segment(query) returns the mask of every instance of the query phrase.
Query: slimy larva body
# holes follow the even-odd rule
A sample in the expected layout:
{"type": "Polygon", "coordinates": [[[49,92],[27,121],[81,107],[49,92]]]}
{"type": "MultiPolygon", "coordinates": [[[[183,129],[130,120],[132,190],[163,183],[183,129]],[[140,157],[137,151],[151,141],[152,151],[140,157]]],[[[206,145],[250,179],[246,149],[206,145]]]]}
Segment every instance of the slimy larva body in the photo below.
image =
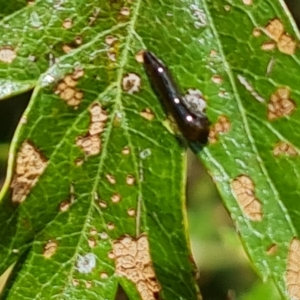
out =
{"type": "Polygon", "coordinates": [[[194,112],[189,109],[183,100],[183,98],[169,71],[162,61],[157,58],[154,54],[148,51],[144,51],[144,65],[151,84],[158,96],[167,112],[171,114],[175,120],[180,131],[187,141],[202,145],[206,143],[208,138],[210,122],[204,113],[194,112]]]}

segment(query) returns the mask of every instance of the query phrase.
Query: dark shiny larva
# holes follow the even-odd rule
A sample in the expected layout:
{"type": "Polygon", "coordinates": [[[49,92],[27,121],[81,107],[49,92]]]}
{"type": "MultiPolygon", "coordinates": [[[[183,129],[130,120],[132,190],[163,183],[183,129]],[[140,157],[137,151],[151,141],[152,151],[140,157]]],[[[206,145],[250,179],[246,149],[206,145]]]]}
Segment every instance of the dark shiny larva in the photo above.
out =
{"type": "Polygon", "coordinates": [[[144,66],[152,87],[158,95],[167,113],[171,114],[175,120],[179,129],[187,141],[199,143],[202,145],[206,143],[208,138],[210,122],[205,114],[195,114],[184,104],[183,98],[169,71],[162,61],[157,58],[154,54],[148,51],[144,51],[144,66]]]}

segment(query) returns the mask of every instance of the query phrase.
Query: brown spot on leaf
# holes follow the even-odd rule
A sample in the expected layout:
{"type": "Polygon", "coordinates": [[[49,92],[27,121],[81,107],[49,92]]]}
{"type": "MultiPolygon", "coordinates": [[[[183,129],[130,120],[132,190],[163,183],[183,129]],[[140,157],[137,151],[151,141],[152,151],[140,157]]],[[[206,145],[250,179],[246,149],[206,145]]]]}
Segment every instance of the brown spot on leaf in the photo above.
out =
{"type": "Polygon", "coordinates": [[[122,150],[122,154],[127,155],[131,154],[130,153],[130,148],[127,146],[125,146],[122,150]]]}
{"type": "Polygon", "coordinates": [[[105,272],[101,272],[100,274],[100,278],[103,279],[107,279],[108,278],[108,274],[105,272]]]}
{"type": "Polygon", "coordinates": [[[261,204],[257,198],[256,199],[254,185],[250,177],[245,175],[241,175],[232,180],[231,186],[232,190],[235,195],[239,205],[246,217],[253,221],[261,221],[263,216],[261,204]]]}
{"type": "Polygon", "coordinates": [[[287,287],[287,291],[291,299],[300,299],[300,279],[299,281],[300,273],[300,240],[296,238],[293,238],[292,242],[290,243],[288,256],[287,260],[287,264],[285,278],[287,287]]]}
{"type": "Polygon", "coordinates": [[[77,108],[79,104],[80,104],[83,97],[83,93],[75,87],[78,83],[78,79],[84,75],[84,71],[81,69],[76,69],[73,74],[70,74],[66,75],[64,79],[59,82],[56,88],[55,93],[59,95],[61,99],[65,101],[68,105],[77,108]]]}
{"type": "Polygon", "coordinates": [[[80,158],[78,158],[75,160],[75,164],[77,167],[82,166],[82,165],[84,162],[84,160],[80,158]]]}
{"type": "Polygon", "coordinates": [[[298,153],[296,149],[291,145],[285,142],[281,142],[277,144],[276,144],[273,150],[273,154],[276,156],[284,155],[289,156],[294,156],[298,155],[298,153]]]}
{"type": "Polygon", "coordinates": [[[76,36],[74,42],[75,40],[75,42],[77,45],[81,45],[82,43],[82,37],[78,36],[76,36]]]}
{"type": "Polygon", "coordinates": [[[213,75],[211,79],[212,79],[213,82],[217,84],[221,84],[223,81],[222,77],[219,75],[213,75]]]}
{"type": "Polygon", "coordinates": [[[252,0],[243,0],[243,4],[248,5],[248,6],[253,4],[252,0]]]}
{"type": "Polygon", "coordinates": [[[144,62],[144,53],[145,51],[143,50],[141,50],[135,54],[135,58],[137,62],[142,63],[144,62]]]}
{"type": "Polygon", "coordinates": [[[45,158],[41,155],[35,147],[27,141],[24,141],[17,155],[15,173],[11,184],[12,192],[12,201],[18,203],[23,202],[28,194],[32,188],[37,182],[39,177],[44,171],[47,165],[45,158]]]}
{"type": "Polygon", "coordinates": [[[107,53],[108,57],[110,61],[115,62],[117,59],[117,52],[113,49],[109,49],[109,51],[107,53]]]}
{"type": "MultiPolygon", "coordinates": [[[[76,99],[75,101],[74,98],[72,103],[71,101],[67,103],[70,105],[69,103],[73,104],[79,102],[77,101],[81,101],[83,97],[83,93],[79,91],[77,91],[74,96],[75,96],[75,100],[76,99]]],[[[72,104],[71,106],[73,106],[72,104]]]]}
{"type": "Polygon", "coordinates": [[[57,242],[55,241],[49,241],[44,247],[44,249],[43,256],[48,259],[52,257],[55,253],[57,249],[57,242]]]}
{"type": "Polygon", "coordinates": [[[89,133],[91,136],[94,135],[99,134],[103,132],[105,127],[105,122],[98,121],[96,122],[92,122],[90,125],[89,129],[89,133]]]}
{"type": "Polygon", "coordinates": [[[93,238],[89,238],[88,240],[88,244],[90,248],[95,248],[97,244],[96,240],[93,238]]]}
{"type": "Polygon", "coordinates": [[[70,75],[66,75],[64,79],[64,88],[68,86],[68,87],[72,87],[72,88],[76,86],[77,84],[77,80],[76,80],[70,75]]]}
{"type": "Polygon", "coordinates": [[[295,40],[290,37],[289,35],[285,34],[283,34],[279,39],[278,44],[278,48],[281,52],[289,55],[293,55],[295,53],[297,45],[295,40]]]}
{"type": "Polygon", "coordinates": [[[104,200],[100,200],[99,202],[99,206],[103,208],[107,208],[107,204],[104,200]]]}
{"type": "Polygon", "coordinates": [[[59,208],[61,212],[65,212],[70,208],[71,202],[68,200],[61,202],[60,206],[59,208]]]}
{"type": "Polygon", "coordinates": [[[110,46],[111,46],[116,42],[119,40],[115,37],[110,35],[109,35],[105,37],[105,43],[110,46]]]}
{"type": "Polygon", "coordinates": [[[90,281],[86,281],[85,284],[86,288],[89,289],[92,287],[92,282],[90,281]]]}
{"type": "MultiPolygon", "coordinates": [[[[274,40],[277,44],[278,49],[283,53],[290,55],[292,55],[296,52],[297,45],[296,41],[284,31],[284,26],[282,22],[278,19],[277,18],[272,20],[265,26],[266,33],[270,38],[274,40]]],[[[271,42],[266,42],[269,43],[271,42]]],[[[266,49],[269,50],[271,49],[266,49]]]]}
{"type": "Polygon", "coordinates": [[[216,50],[212,49],[210,52],[209,56],[213,58],[217,56],[217,54],[218,54],[216,50]]]}
{"type": "Polygon", "coordinates": [[[144,118],[150,121],[153,120],[154,116],[154,115],[153,111],[150,108],[146,108],[140,112],[140,115],[144,118]]]}
{"type": "Polygon", "coordinates": [[[105,232],[103,232],[99,234],[99,236],[100,238],[105,240],[106,239],[108,238],[108,234],[105,232]]]}
{"type": "Polygon", "coordinates": [[[161,288],[157,281],[153,267],[149,251],[149,246],[147,238],[144,234],[137,239],[127,236],[113,242],[113,252],[115,257],[116,269],[116,274],[127,278],[135,284],[140,294],[142,300],[154,300],[159,292],[161,288]]]}
{"type": "Polygon", "coordinates": [[[113,251],[112,251],[108,253],[108,258],[111,259],[115,259],[115,255],[113,251]]]}
{"type": "Polygon", "coordinates": [[[72,47],[66,44],[62,46],[62,48],[63,52],[67,54],[71,52],[73,49],[72,47]]]}
{"type": "Polygon", "coordinates": [[[111,222],[107,223],[107,227],[110,231],[111,230],[115,229],[115,224],[111,222]]]}
{"type": "Polygon", "coordinates": [[[100,121],[102,122],[107,120],[107,115],[106,113],[102,108],[101,106],[97,101],[90,106],[89,110],[91,114],[91,121],[94,122],[100,121]]]}
{"type": "Polygon", "coordinates": [[[275,42],[271,41],[267,41],[263,43],[261,47],[262,50],[267,51],[271,51],[275,49],[276,47],[276,46],[275,42]]]}
{"type": "Polygon", "coordinates": [[[135,183],[135,179],[133,175],[127,175],[126,180],[126,184],[129,185],[133,185],[135,183]]]}
{"type": "Polygon", "coordinates": [[[105,175],[108,181],[112,184],[116,184],[116,180],[114,176],[109,174],[105,175]]]}
{"type": "Polygon", "coordinates": [[[72,99],[72,98],[76,96],[75,95],[76,91],[73,89],[69,87],[66,88],[62,91],[60,95],[64,100],[68,101],[72,99]]]}
{"type": "Polygon", "coordinates": [[[111,200],[113,203],[117,203],[120,202],[121,198],[122,197],[118,194],[116,193],[112,195],[111,200]]]}
{"type": "Polygon", "coordinates": [[[9,46],[5,46],[5,47],[0,48],[0,61],[8,64],[12,63],[17,56],[15,50],[13,48],[9,46]]]}
{"type": "Polygon", "coordinates": [[[90,234],[93,236],[97,234],[97,230],[95,228],[91,228],[90,230],[90,234]]]}
{"type": "Polygon", "coordinates": [[[255,28],[252,33],[254,37],[259,37],[261,34],[261,30],[259,28],[255,28]]]}
{"type": "Polygon", "coordinates": [[[130,94],[132,94],[139,91],[140,90],[141,82],[141,77],[134,73],[129,73],[125,75],[124,76],[122,80],[122,87],[124,91],[130,94]]]}
{"type": "Polygon", "coordinates": [[[78,137],[76,140],[76,145],[80,147],[84,151],[86,155],[90,156],[99,154],[101,147],[101,141],[98,135],[95,135],[91,136],[89,135],[85,137],[78,137]]]}
{"type": "Polygon", "coordinates": [[[117,59],[117,55],[119,51],[118,39],[115,37],[110,35],[105,37],[105,42],[108,47],[107,48],[107,54],[110,61],[115,62],[117,59]]]}
{"type": "Polygon", "coordinates": [[[266,25],[265,29],[266,31],[266,32],[270,38],[271,38],[276,41],[278,41],[281,36],[284,32],[284,26],[282,22],[278,19],[277,18],[272,20],[266,25]]]}
{"type": "Polygon", "coordinates": [[[73,22],[72,19],[67,18],[67,20],[66,18],[63,22],[63,26],[65,29],[69,29],[73,26],[73,22]]]}
{"type": "Polygon", "coordinates": [[[130,210],[129,208],[127,212],[130,217],[134,217],[136,214],[136,210],[132,208],[130,208],[130,210]]]}
{"type": "Polygon", "coordinates": [[[89,17],[89,21],[88,25],[91,26],[95,23],[100,13],[100,8],[98,8],[96,7],[93,12],[92,14],[93,15],[89,17]]]}
{"type": "Polygon", "coordinates": [[[128,17],[130,14],[130,9],[128,7],[123,7],[120,11],[120,13],[123,17],[124,16],[128,17]]]}
{"type": "Polygon", "coordinates": [[[268,118],[269,120],[273,120],[281,117],[291,115],[295,108],[295,105],[293,101],[289,98],[290,96],[290,92],[288,88],[284,87],[277,89],[277,91],[271,95],[271,98],[268,104],[268,118]]]}
{"type": "Polygon", "coordinates": [[[278,250],[278,248],[277,244],[272,244],[267,248],[267,252],[266,250],[267,255],[271,256],[276,254],[278,250]]]}
{"type": "Polygon", "coordinates": [[[75,286],[75,287],[79,285],[79,280],[77,279],[73,279],[72,282],[73,286],[75,286]]]}
{"type": "Polygon", "coordinates": [[[101,141],[100,137],[102,132],[103,132],[105,127],[106,121],[108,117],[106,112],[98,102],[94,102],[89,108],[90,113],[91,117],[88,133],[84,136],[77,137],[76,141],[76,145],[82,148],[86,155],[90,156],[91,155],[96,155],[100,153],[101,147],[101,141]]]}
{"type": "Polygon", "coordinates": [[[209,134],[209,142],[212,144],[217,142],[219,135],[219,134],[223,134],[229,131],[230,127],[230,123],[226,116],[223,115],[219,117],[217,121],[211,128],[209,134]]]}
{"type": "Polygon", "coordinates": [[[80,68],[76,68],[78,69],[75,69],[72,75],[72,78],[76,80],[77,80],[83,76],[84,74],[84,70],[80,68]]]}

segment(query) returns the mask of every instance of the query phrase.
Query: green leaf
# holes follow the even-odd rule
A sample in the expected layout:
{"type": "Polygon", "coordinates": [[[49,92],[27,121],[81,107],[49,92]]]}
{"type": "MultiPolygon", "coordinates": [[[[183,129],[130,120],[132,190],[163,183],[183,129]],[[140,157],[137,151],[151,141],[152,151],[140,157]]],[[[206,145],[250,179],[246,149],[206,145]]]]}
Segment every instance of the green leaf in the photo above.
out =
{"type": "Polygon", "coordinates": [[[34,87],[39,76],[43,73],[61,57],[72,49],[76,49],[85,44],[90,43],[92,39],[96,38],[98,34],[107,35],[120,27],[126,27],[125,17],[120,14],[121,4],[112,4],[108,1],[101,1],[90,0],[88,1],[66,1],[63,3],[52,1],[38,1],[34,4],[28,5],[22,9],[2,19],[0,23],[0,34],[1,38],[0,47],[0,99],[32,89],[34,87]]]}
{"type": "Polygon", "coordinates": [[[26,5],[30,5],[29,2],[31,1],[21,0],[13,0],[9,1],[1,0],[0,3],[1,10],[0,13],[0,19],[11,14],[12,13],[26,6],[26,5]]]}
{"type": "Polygon", "coordinates": [[[242,300],[250,300],[254,299],[261,300],[268,299],[279,300],[283,298],[278,294],[276,287],[276,286],[270,283],[264,283],[260,282],[256,282],[250,291],[249,291],[237,299],[242,300]]]}
{"type": "Polygon", "coordinates": [[[30,104],[22,120],[12,145],[9,170],[0,211],[1,238],[0,261],[2,271],[19,258],[19,262],[5,295],[7,299],[55,297],[63,298],[113,298],[119,282],[132,300],[140,298],[133,282],[118,274],[111,252],[114,244],[128,235],[132,244],[140,237],[147,236],[156,279],[161,287],[160,298],[165,299],[196,299],[194,269],[187,244],[185,216],[183,212],[185,162],[182,149],[174,137],[162,125],[165,116],[135,57],[139,50],[147,48],[163,59],[180,82],[183,89],[194,88],[202,90],[208,105],[207,113],[213,124],[210,136],[210,145],[198,156],[204,161],[218,188],[243,240],[246,249],[255,267],[264,280],[272,279],[286,299],[299,297],[297,276],[299,249],[298,230],[298,162],[297,104],[299,83],[297,77],[299,32],[282,1],[203,1],[203,5],[190,1],[139,2],[127,3],[89,1],[39,1],[1,20],[0,67],[1,99],[36,87],[30,104]],[[92,156],[84,145],[90,141],[91,111],[94,106],[106,111],[105,129],[101,136],[101,152],[92,156]],[[39,174],[34,173],[18,181],[14,175],[16,158],[22,149],[31,151],[37,165],[45,169],[39,174]],[[140,91],[129,93],[130,84],[122,88],[123,81],[129,73],[137,80],[142,78],[140,91]],[[93,263],[96,256],[96,267],[85,274],[80,267],[80,262],[93,263]],[[11,200],[11,183],[26,196],[14,195],[15,204],[11,200]]]}
{"type": "Polygon", "coordinates": [[[207,93],[209,112],[213,124],[210,135],[210,144],[200,156],[205,162],[218,188],[242,238],[245,247],[257,270],[264,280],[272,279],[286,299],[299,299],[298,267],[299,243],[299,222],[298,191],[299,169],[298,165],[299,155],[297,126],[299,117],[297,106],[299,95],[299,79],[297,75],[299,55],[299,33],[294,22],[282,1],[243,1],[238,2],[206,1],[204,7],[212,33],[216,38],[211,66],[211,79],[219,86],[217,91],[211,90],[207,93]]]}
{"type": "MultiPolygon", "coordinates": [[[[165,117],[163,110],[149,86],[142,67],[136,60],[135,53],[151,44],[152,36],[148,30],[149,25],[146,21],[156,9],[162,19],[169,10],[158,3],[144,6],[141,2],[125,3],[116,3],[92,1],[39,1],[4,20],[1,28],[8,28],[0,46],[6,51],[1,66],[2,83],[10,92],[2,91],[2,99],[35,86],[30,104],[22,117],[11,147],[7,180],[1,193],[0,216],[0,268],[3,273],[12,263],[17,262],[3,296],[4,299],[114,299],[119,283],[131,299],[153,299],[159,291],[160,299],[198,299],[195,277],[195,268],[188,243],[184,205],[186,163],[182,147],[162,124],[165,117]],[[65,56],[62,47],[71,43],[80,40],[82,44],[65,56]],[[133,93],[128,77],[136,80],[137,90],[133,93]],[[60,59],[49,68],[53,57],[60,59]]],[[[180,31],[178,26],[169,33],[171,43],[176,43],[180,31]]],[[[192,26],[187,12],[184,25],[181,19],[175,20],[188,31],[192,26]]],[[[175,7],[181,8],[179,0],[175,7]]],[[[166,23],[163,30],[168,30],[166,23]]]]}

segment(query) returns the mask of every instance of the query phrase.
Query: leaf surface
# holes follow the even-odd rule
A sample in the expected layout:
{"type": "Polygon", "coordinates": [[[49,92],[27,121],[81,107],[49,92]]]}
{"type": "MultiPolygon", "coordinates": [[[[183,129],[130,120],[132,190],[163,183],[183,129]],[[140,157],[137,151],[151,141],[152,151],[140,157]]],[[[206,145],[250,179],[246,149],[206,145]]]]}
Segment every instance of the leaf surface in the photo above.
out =
{"type": "Polygon", "coordinates": [[[213,122],[210,135],[210,144],[200,156],[204,161],[217,185],[226,205],[242,239],[246,249],[256,268],[264,280],[273,279],[286,299],[298,299],[300,296],[298,292],[299,283],[296,279],[298,273],[299,217],[298,195],[299,169],[299,133],[296,128],[299,117],[297,106],[299,102],[299,77],[297,73],[299,62],[299,32],[283,1],[227,1],[206,1],[204,7],[212,32],[216,39],[211,78],[220,89],[217,93],[210,90],[208,94],[210,115],[213,122]],[[220,60],[224,67],[218,66],[220,60]]]}
{"type": "MultiPolygon", "coordinates": [[[[40,1],[2,20],[4,25],[15,30],[8,30],[2,42],[2,49],[10,50],[5,54],[18,54],[11,62],[1,62],[2,84],[11,90],[2,94],[2,99],[35,86],[31,101],[21,120],[12,144],[7,181],[2,191],[0,214],[1,231],[0,264],[2,272],[13,262],[18,261],[3,296],[7,299],[114,299],[119,283],[131,299],[153,299],[159,291],[161,299],[196,299],[198,291],[195,282],[195,269],[188,244],[184,207],[185,173],[185,155],[182,147],[162,124],[165,114],[147,82],[142,66],[135,57],[139,50],[151,45],[154,36],[149,31],[149,19],[157,10],[157,20],[163,20],[173,6],[181,16],[181,2],[170,2],[162,6],[158,3],[145,5],[139,1],[133,3],[86,1],[40,1]],[[81,44],[67,54],[63,50],[65,45],[73,45],[80,40],[81,44]],[[132,91],[128,76],[138,82],[136,91],[132,91]],[[7,87],[7,79],[12,85],[7,87]],[[8,39],[13,42],[8,46],[8,39]]],[[[191,27],[190,16],[186,11],[184,20],[169,14],[170,21],[175,21],[174,27],[168,29],[166,24],[161,26],[169,37],[168,44],[178,44],[177,40],[180,35],[186,36],[178,30],[184,26],[187,33],[191,27]]]]}
{"type": "Polygon", "coordinates": [[[14,12],[19,10],[27,5],[29,1],[21,0],[15,0],[7,1],[1,0],[0,3],[1,10],[0,14],[0,18],[2,18],[11,14],[14,12]]]}
{"type": "Polygon", "coordinates": [[[285,298],[300,297],[297,293],[297,273],[290,270],[297,268],[299,215],[297,190],[299,175],[298,165],[299,153],[297,125],[299,86],[297,75],[299,32],[282,1],[268,2],[260,0],[254,1],[206,1],[201,4],[193,1],[135,2],[129,5],[124,3],[89,1],[40,1],[2,19],[2,40],[0,46],[0,82],[2,99],[36,87],[31,102],[15,137],[12,151],[16,155],[26,141],[36,149],[48,163],[45,170],[24,201],[18,206],[11,203],[11,191],[9,187],[15,168],[12,157],[1,210],[1,236],[5,236],[0,251],[2,271],[22,254],[27,253],[20,261],[21,272],[14,279],[14,283],[7,293],[7,298],[16,299],[51,296],[80,298],[113,297],[119,280],[131,299],[139,298],[132,281],[116,274],[114,260],[108,257],[115,242],[127,235],[137,238],[144,233],[148,238],[156,278],[162,287],[161,296],[165,299],[172,299],[178,294],[183,299],[195,299],[196,293],[193,276],[194,270],[186,244],[185,219],[182,213],[185,165],[182,148],[162,124],[165,115],[147,82],[140,64],[136,61],[135,56],[140,49],[147,48],[163,59],[180,82],[183,89],[194,88],[202,91],[208,104],[207,113],[212,122],[210,143],[199,156],[205,163],[216,183],[255,267],[264,279],[272,278],[285,298]],[[88,136],[92,118],[90,110],[95,103],[105,110],[108,116],[101,138],[101,152],[96,155],[85,155],[79,141],[88,136]],[[84,93],[79,105],[70,105],[68,94],[62,94],[61,83],[83,71],[83,75],[76,79],[75,92],[84,93]],[[131,94],[122,87],[124,77],[130,73],[142,79],[140,90],[131,94]],[[83,257],[91,262],[97,256],[96,268],[88,274],[80,273],[78,264],[83,257]],[[45,249],[57,249],[50,259],[45,258],[45,249]],[[68,202],[71,207],[64,213],[61,209],[68,202]],[[34,283],[34,289],[25,289],[34,283]],[[128,184],[133,177],[134,185],[128,184]],[[45,274],[44,282],[40,274],[45,274]],[[50,284],[45,284],[51,278],[50,284]]]}

